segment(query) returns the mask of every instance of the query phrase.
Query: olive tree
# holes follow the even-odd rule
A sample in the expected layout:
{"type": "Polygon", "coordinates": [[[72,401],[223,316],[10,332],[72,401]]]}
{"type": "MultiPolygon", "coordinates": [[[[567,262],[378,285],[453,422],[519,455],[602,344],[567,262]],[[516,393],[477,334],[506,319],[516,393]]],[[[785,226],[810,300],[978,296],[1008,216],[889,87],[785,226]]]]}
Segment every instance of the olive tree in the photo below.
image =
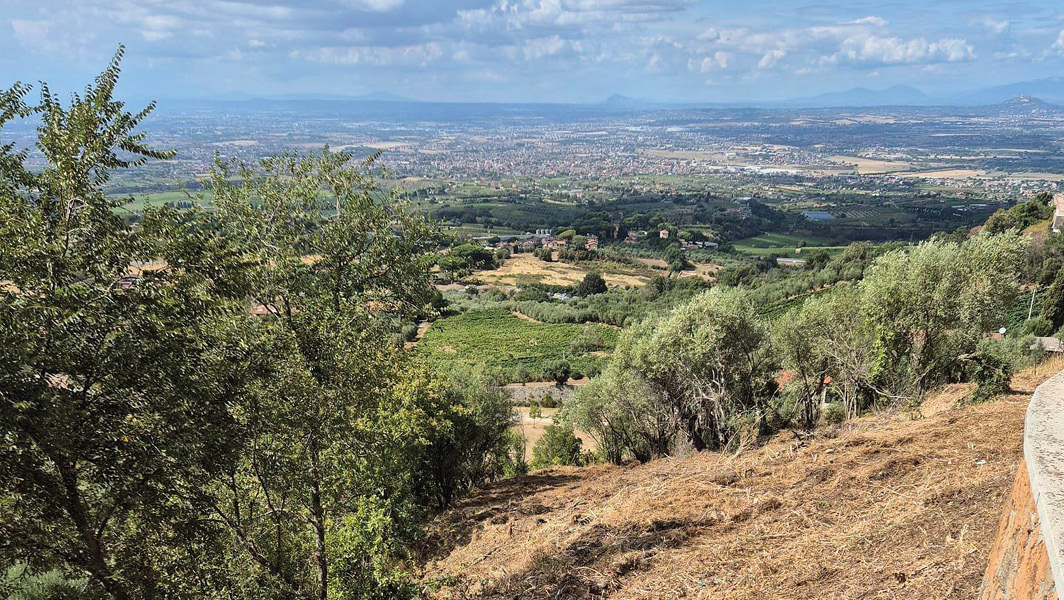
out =
{"type": "Polygon", "coordinates": [[[983,336],[1005,325],[1008,311],[1019,292],[1027,242],[1015,233],[993,234],[983,233],[962,243],[934,240],[922,243],[912,249],[893,251],[879,258],[870,268],[860,285],[862,314],[874,328],[873,348],[876,354],[871,379],[883,395],[895,398],[916,398],[962,369],[960,358],[972,350],[983,336]]]}

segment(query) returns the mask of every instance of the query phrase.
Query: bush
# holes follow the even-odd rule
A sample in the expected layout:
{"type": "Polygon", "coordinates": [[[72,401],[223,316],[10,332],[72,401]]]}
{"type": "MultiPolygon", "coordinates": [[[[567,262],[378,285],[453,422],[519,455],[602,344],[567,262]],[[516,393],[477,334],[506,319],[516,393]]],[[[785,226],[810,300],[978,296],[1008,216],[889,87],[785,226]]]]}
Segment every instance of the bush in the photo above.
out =
{"type": "Polygon", "coordinates": [[[606,283],[602,276],[596,272],[588,272],[585,276],[581,283],[576,287],[576,294],[581,297],[586,297],[607,292],[608,290],[606,283]]]}
{"type": "Polygon", "coordinates": [[[1032,335],[1042,337],[1051,336],[1055,329],[1053,322],[1048,319],[1038,316],[1040,317],[1034,317],[1027,322],[1025,326],[1026,330],[1032,335]]]}
{"type": "Polygon", "coordinates": [[[974,355],[969,363],[969,372],[971,380],[977,383],[977,387],[971,398],[972,403],[984,402],[998,396],[1004,395],[1009,392],[1013,368],[1006,360],[988,352],[979,352],[974,355]]]}
{"type": "Polygon", "coordinates": [[[566,384],[571,373],[571,365],[566,361],[558,361],[549,365],[546,369],[546,374],[548,378],[556,382],[557,386],[562,386],[566,384]]]}
{"type": "Polygon", "coordinates": [[[527,442],[524,436],[514,431],[508,431],[506,435],[504,447],[505,451],[502,455],[502,470],[504,477],[509,478],[527,474],[529,470],[529,465],[525,458],[525,454],[527,442]]]}
{"type": "Polygon", "coordinates": [[[826,404],[822,410],[822,417],[825,423],[835,425],[840,424],[846,420],[846,410],[844,406],[841,402],[832,402],[826,404]]]}
{"type": "Polygon", "coordinates": [[[576,436],[572,426],[554,424],[547,427],[543,435],[537,442],[533,449],[533,457],[531,465],[533,469],[540,469],[552,466],[573,466],[582,464],[582,441],[576,436]]]}

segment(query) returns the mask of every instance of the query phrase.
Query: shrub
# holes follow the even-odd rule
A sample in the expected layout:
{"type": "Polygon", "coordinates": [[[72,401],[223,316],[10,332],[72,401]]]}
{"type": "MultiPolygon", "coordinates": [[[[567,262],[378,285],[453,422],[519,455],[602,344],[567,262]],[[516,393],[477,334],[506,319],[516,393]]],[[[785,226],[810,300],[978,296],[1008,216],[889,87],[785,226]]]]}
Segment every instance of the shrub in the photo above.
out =
{"type": "Polygon", "coordinates": [[[596,272],[588,272],[576,289],[576,294],[581,297],[586,297],[607,292],[608,290],[606,283],[602,276],[596,272]]]}
{"type": "Polygon", "coordinates": [[[547,367],[545,372],[548,378],[556,382],[558,386],[565,385],[569,378],[571,371],[571,365],[566,361],[558,361],[551,364],[547,367]]]}
{"type": "Polygon", "coordinates": [[[841,402],[830,402],[825,405],[822,410],[822,417],[825,423],[836,425],[840,424],[846,420],[846,410],[844,406],[841,402]]]}
{"type": "Polygon", "coordinates": [[[537,442],[533,449],[533,457],[531,465],[533,469],[539,469],[551,466],[569,466],[582,464],[582,441],[576,436],[572,425],[564,425],[554,424],[547,427],[543,435],[537,442]]]}
{"type": "Polygon", "coordinates": [[[969,371],[971,380],[977,383],[977,387],[970,398],[972,403],[984,402],[998,396],[1006,394],[1010,391],[1010,385],[1013,372],[1012,366],[1005,360],[988,352],[979,352],[974,355],[969,363],[969,371]]]}
{"type": "Polygon", "coordinates": [[[1025,326],[1026,330],[1031,334],[1036,336],[1043,337],[1052,335],[1055,329],[1053,322],[1043,317],[1039,316],[1040,317],[1034,317],[1027,322],[1025,326]]]}
{"type": "Polygon", "coordinates": [[[501,456],[502,470],[504,477],[510,478],[527,474],[529,470],[529,465],[525,458],[527,441],[523,435],[514,431],[508,431],[505,440],[504,451],[501,456]]]}

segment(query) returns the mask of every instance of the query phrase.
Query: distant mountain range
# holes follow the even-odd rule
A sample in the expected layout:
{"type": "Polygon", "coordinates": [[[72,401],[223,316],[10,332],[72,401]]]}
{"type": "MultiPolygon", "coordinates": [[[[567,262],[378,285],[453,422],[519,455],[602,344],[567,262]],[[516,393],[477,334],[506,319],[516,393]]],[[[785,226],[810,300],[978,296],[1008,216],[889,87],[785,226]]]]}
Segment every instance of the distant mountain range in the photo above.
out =
{"type": "MultiPolygon", "coordinates": [[[[666,101],[634,98],[615,93],[600,103],[558,103],[551,106],[580,108],[586,110],[631,111],[677,108],[858,108],[911,106],[916,107],[993,107],[999,104],[1001,110],[1024,111],[1059,111],[1064,104],[1064,77],[1054,77],[945,94],[929,94],[913,86],[897,85],[883,89],[855,88],[849,90],[779,101],[744,101],[726,102],[666,101]]],[[[294,104],[301,103],[312,103],[319,106],[334,103],[423,104],[457,106],[484,104],[530,108],[540,104],[529,103],[424,102],[389,93],[374,93],[356,96],[299,93],[261,96],[236,93],[223,96],[181,102],[206,103],[294,104]]]]}

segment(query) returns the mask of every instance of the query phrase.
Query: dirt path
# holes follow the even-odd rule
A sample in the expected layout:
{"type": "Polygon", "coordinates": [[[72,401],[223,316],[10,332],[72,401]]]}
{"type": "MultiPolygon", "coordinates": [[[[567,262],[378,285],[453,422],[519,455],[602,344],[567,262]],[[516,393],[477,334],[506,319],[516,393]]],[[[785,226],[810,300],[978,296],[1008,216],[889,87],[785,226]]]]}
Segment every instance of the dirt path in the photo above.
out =
{"type": "Polygon", "coordinates": [[[415,347],[420,340],[432,325],[433,321],[422,321],[418,326],[414,341],[404,342],[404,348],[410,348],[415,347]]]}
{"type": "Polygon", "coordinates": [[[533,323],[540,324],[543,322],[533,318],[520,312],[515,310],[516,311],[511,311],[514,316],[526,321],[533,323]]]}

